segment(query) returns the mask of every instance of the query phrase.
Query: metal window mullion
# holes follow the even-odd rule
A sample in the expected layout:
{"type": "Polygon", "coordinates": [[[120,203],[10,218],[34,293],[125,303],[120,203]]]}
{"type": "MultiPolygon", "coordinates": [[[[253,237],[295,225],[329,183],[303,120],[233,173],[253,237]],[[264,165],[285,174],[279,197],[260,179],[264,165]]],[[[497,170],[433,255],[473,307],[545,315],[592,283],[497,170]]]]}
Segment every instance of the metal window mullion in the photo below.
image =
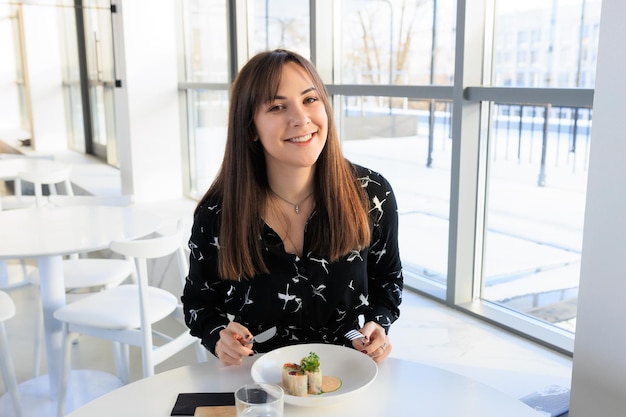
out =
{"type": "Polygon", "coordinates": [[[90,97],[89,84],[89,78],[88,65],[86,53],[86,43],[84,17],[82,0],[74,0],[78,54],[81,91],[82,111],[85,143],[85,154],[94,154],[94,147],[90,97]]]}
{"type": "Polygon", "coordinates": [[[550,104],[555,107],[582,107],[591,108],[593,104],[594,89],[570,88],[534,88],[512,87],[481,87],[478,83],[473,86],[466,86],[464,93],[465,99],[472,102],[491,101],[498,103],[530,105],[541,105],[550,104]]]}
{"type": "Polygon", "coordinates": [[[228,34],[229,46],[228,44],[229,55],[230,75],[229,82],[233,82],[240,69],[248,60],[248,21],[247,17],[248,9],[248,0],[242,8],[242,2],[235,0],[228,0],[227,6],[228,26],[228,34]],[[239,7],[236,6],[239,2],[239,7]]]}
{"type": "Polygon", "coordinates": [[[422,100],[441,100],[445,101],[452,100],[453,96],[453,86],[419,85],[382,85],[360,84],[331,84],[326,86],[330,94],[336,94],[348,96],[368,96],[397,97],[422,100]]]}
{"type": "Polygon", "coordinates": [[[476,223],[479,192],[480,120],[480,103],[466,100],[464,94],[465,86],[482,84],[484,53],[485,0],[457,0],[457,10],[455,72],[453,89],[451,181],[449,227],[448,273],[446,303],[451,306],[471,301],[474,296],[474,279],[479,279],[480,260],[476,257],[478,240],[476,223]]]}

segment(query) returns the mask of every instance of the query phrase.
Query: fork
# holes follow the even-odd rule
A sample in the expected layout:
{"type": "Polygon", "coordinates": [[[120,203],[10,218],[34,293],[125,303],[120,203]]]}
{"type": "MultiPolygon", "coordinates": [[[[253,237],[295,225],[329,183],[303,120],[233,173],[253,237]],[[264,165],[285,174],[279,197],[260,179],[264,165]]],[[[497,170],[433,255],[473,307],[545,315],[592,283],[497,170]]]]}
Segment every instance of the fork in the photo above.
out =
{"type": "Polygon", "coordinates": [[[364,344],[367,338],[360,331],[353,329],[351,330],[350,330],[344,335],[348,340],[353,341],[353,340],[361,338],[364,344]]]}

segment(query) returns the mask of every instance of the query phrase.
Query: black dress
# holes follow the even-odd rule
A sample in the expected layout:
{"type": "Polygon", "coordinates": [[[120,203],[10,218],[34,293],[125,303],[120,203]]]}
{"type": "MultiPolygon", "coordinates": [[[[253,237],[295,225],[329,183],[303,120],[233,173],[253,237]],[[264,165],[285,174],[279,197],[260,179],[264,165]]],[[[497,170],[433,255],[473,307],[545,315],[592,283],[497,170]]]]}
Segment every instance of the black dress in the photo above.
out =
{"type": "Polygon", "coordinates": [[[343,336],[348,330],[362,327],[358,319],[377,322],[388,332],[391,325],[399,316],[403,285],[403,277],[398,245],[398,218],[396,201],[390,184],[379,174],[368,169],[355,165],[361,185],[366,189],[370,202],[369,216],[372,230],[370,246],[360,251],[355,250],[336,262],[330,262],[310,250],[311,231],[319,220],[316,210],[311,214],[305,228],[303,257],[285,252],[281,238],[266,223],[261,237],[264,249],[264,259],[270,273],[257,275],[251,280],[221,280],[217,273],[218,236],[221,217],[221,202],[207,200],[199,209],[195,218],[189,243],[191,251],[189,273],[182,298],[186,322],[193,335],[201,338],[204,345],[213,353],[221,331],[232,319],[246,326],[254,335],[275,325],[279,332],[267,342],[254,344],[254,351],[265,352],[283,346],[302,343],[328,343],[352,346],[343,336]]]}

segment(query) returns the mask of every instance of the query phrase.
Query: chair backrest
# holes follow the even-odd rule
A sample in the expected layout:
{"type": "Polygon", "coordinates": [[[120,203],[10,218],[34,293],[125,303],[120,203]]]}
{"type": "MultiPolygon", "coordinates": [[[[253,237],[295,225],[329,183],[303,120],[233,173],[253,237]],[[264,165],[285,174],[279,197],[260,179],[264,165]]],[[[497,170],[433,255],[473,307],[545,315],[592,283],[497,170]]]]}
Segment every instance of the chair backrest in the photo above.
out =
{"type": "MultiPolygon", "coordinates": [[[[149,284],[147,260],[161,258],[175,253],[181,250],[182,228],[182,222],[178,221],[175,231],[166,235],[161,235],[142,239],[114,241],[109,245],[110,250],[121,255],[135,262],[136,272],[136,276],[134,280],[139,286],[140,298],[145,292],[149,284]]],[[[180,263],[180,257],[178,254],[177,257],[180,263]]],[[[143,318],[145,312],[141,312],[143,318]]],[[[142,300],[141,305],[144,305],[142,300]]]]}
{"type": "Polygon", "coordinates": [[[137,259],[151,259],[163,257],[174,253],[180,248],[182,236],[182,224],[178,221],[176,229],[173,233],[145,239],[114,241],[110,244],[110,249],[122,255],[137,259]]]}
{"type": "Polygon", "coordinates": [[[70,196],[74,195],[70,180],[71,170],[71,165],[62,165],[54,168],[19,172],[18,177],[21,181],[25,181],[33,183],[37,204],[40,207],[45,205],[45,201],[43,198],[43,185],[47,185],[50,190],[50,194],[57,194],[56,184],[64,183],[65,194],[70,196]]]}
{"type": "Polygon", "coordinates": [[[152,375],[154,371],[153,364],[158,363],[175,352],[191,344],[196,340],[186,331],[168,342],[169,346],[163,345],[156,347],[157,351],[153,351],[147,347],[153,346],[151,332],[152,326],[147,316],[148,300],[147,294],[149,286],[147,260],[160,258],[180,252],[182,248],[181,242],[183,229],[181,220],[179,221],[175,231],[166,235],[134,240],[115,241],[110,244],[110,249],[115,252],[135,261],[136,267],[138,291],[140,299],[139,304],[141,320],[142,335],[144,348],[143,361],[144,376],[152,375]],[[161,350],[161,355],[158,354],[157,350],[161,350]]]}

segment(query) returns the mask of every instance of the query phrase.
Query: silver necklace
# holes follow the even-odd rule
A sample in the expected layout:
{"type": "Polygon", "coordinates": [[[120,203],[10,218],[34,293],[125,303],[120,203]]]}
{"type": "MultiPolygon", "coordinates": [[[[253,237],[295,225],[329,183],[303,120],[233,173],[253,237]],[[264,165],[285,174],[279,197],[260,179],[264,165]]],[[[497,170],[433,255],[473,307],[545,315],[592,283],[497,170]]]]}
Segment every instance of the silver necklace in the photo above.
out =
{"type": "Polygon", "coordinates": [[[286,199],[278,194],[273,190],[270,187],[270,191],[276,196],[280,199],[289,204],[293,206],[294,206],[295,213],[298,214],[300,213],[300,204],[304,203],[307,200],[312,196],[313,192],[310,193],[304,198],[299,202],[295,204],[286,199]]]}

